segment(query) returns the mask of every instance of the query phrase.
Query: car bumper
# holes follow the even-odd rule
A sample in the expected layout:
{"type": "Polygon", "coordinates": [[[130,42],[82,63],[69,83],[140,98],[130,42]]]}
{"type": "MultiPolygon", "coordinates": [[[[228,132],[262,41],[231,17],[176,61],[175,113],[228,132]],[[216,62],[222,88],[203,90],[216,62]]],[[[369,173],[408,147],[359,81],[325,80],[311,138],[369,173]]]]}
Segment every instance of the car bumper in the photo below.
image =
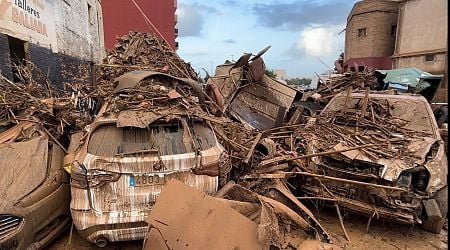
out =
{"type": "Polygon", "coordinates": [[[96,243],[97,239],[102,238],[106,238],[109,242],[120,241],[141,240],[145,238],[148,230],[148,224],[144,221],[145,215],[144,213],[139,213],[124,215],[119,215],[115,213],[105,213],[99,214],[92,210],[79,210],[71,209],[72,216],[75,227],[81,236],[92,243],[96,243]]]}
{"type": "Polygon", "coordinates": [[[68,184],[63,184],[48,196],[28,207],[24,208],[11,207],[1,209],[0,214],[10,214],[24,218],[21,225],[15,230],[6,235],[0,239],[0,250],[7,249],[39,249],[44,247],[59,235],[63,230],[69,226],[70,218],[69,209],[70,193],[68,184]],[[48,209],[48,204],[59,204],[55,209],[48,209]]]}

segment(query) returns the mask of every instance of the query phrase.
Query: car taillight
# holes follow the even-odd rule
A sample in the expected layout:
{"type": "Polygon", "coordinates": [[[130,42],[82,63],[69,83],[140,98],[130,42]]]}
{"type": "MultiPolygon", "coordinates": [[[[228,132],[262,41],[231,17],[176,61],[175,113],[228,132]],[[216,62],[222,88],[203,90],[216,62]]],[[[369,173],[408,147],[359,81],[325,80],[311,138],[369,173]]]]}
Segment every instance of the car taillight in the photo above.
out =
{"type": "Polygon", "coordinates": [[[106,183],[107,182],[113,182],[117,181],[120,177],[120,173],[113,172],[101,170],[90,170],[87,176],[88,183],[89,187],[99,187],[106,183]]]}
{"type": "Polygon", "coordinates": [[[70,173],[71,179],[71,185],[72,187],[84,189],[87,188],[87,171],[84,165],[80,164],[76,161],[75,161],[69,165],[65,167],[66,171],[70,173]]]}

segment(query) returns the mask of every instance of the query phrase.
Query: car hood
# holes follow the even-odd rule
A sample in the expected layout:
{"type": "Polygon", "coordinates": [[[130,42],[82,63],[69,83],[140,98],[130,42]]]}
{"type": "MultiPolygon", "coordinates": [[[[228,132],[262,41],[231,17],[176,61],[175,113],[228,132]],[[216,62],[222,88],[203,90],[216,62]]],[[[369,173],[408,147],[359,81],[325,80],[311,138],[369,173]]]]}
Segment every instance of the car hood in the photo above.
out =
{"type": "MultiPolygon", "coordinates": [[[[377,164],[384,166],[383,170],[380,177],[390,181],[396,180],[402,171],[408,169],[412,168],[418,165],[425,165],[426,161],[426,157],[431,148],[433,144],[437,142],[437,139],[429,137],[417,137],[411,139],[406,149],[400,157],[396,156],[392,157],[384,157],[382,156],[376,159],[371,158],[365,153],[361,150],[354,150],[342,152],[341,154],[353,160],[354,159],[377,164]]],[[[335,150],[342,150],[347,148],[341,144],[336,144],[334,147],[335,150]]]]}
{"type": "Polygon", "coordinates": [[[26,142],[8,143],[0,144],[0,154],[2,159],[0,163],[0,207],[2,207],[8,203],[15,203],[19,201],[24,197],[29,194],[45,181],[47,173],[48,141],[45,137],[37,137],[26,142]]]}

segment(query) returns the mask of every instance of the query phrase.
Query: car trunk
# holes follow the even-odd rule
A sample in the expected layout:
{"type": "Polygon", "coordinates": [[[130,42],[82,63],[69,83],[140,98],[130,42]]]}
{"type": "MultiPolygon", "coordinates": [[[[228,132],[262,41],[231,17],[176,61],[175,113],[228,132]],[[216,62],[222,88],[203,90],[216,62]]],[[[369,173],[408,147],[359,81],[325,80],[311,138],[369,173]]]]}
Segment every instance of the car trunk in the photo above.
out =
{"type": "Polygon", "coordinates": [[[95,178],[106,172],[117,173],[117,181],[109,181],[97,186],[90,185],[89,190],[92,209],[103,212],[128,212],[148,210],[152,207],[168,179],[175,178],[210,194],[217,190],[218,177],[213,177],[193,174],[190,169],[198,165],[217,161],[221,151],[216,145],[216,139],[211,129],[203,123],[171,122],[169,123],[153,123],[148,128],[126,127],[118,127],[114,125],[101,126],[92,133],[88,146],[88,154],[83,164],[88,168],[88,178],[95,178]]]}

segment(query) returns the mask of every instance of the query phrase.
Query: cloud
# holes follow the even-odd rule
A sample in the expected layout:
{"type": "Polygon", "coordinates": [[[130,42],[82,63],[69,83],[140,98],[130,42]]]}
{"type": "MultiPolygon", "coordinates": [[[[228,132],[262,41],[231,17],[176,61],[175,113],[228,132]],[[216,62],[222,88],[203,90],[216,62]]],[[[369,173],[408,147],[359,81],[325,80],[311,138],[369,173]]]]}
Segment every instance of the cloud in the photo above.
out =
{"type": "Polygon", "coordinates": [[[232,39],[226,39],[222,41],[225,43],[230,43],[228,44],[236,43],[236,40],[232,39]]]}
{"type": "Polygon", "coordinates": [[[330,26],[323,25],[319,26],[311,26],[307,27],[300,32],[298,40],[283,54],[293,57],[301,57],[310,56],[314,57],[331,56],[338,55],[338,51],[342,45],[342,40],[339,36],[338,33],[341,28],[340,26],[330,26]]]}
{"type": "Polygon", "coordinates": [[[225,0],[223,3],[224,5],[229,6],[238,6],[238,5],[240,2],[236,0],[225,0]]]}
{"type": "Polygon", "coordinates": [[[330,1],[326,2],[308,1],[302,1],[298,0],[291,3],[254,4],[252,8],[253,13],[257,16],[258,22],[261,26],[272,28],[279,28],[287,30],[294,30],[298,31],[303,29],[308,26],[315,24],[338,24],[346,22],[346,18],[356,0],[348,1],[330,1]]]}
{"type": "Polygon", "coordinates": [[[204,15],[211,13],[219,13],[216,9],[208,6],[195,3],[191,4],[179,3],[177,10],[178,22],[177,26],[179,31],[179,37],[196,36],[201,36],[201,32],[204,24],[205,23],[205,19],[204,15]]]}

